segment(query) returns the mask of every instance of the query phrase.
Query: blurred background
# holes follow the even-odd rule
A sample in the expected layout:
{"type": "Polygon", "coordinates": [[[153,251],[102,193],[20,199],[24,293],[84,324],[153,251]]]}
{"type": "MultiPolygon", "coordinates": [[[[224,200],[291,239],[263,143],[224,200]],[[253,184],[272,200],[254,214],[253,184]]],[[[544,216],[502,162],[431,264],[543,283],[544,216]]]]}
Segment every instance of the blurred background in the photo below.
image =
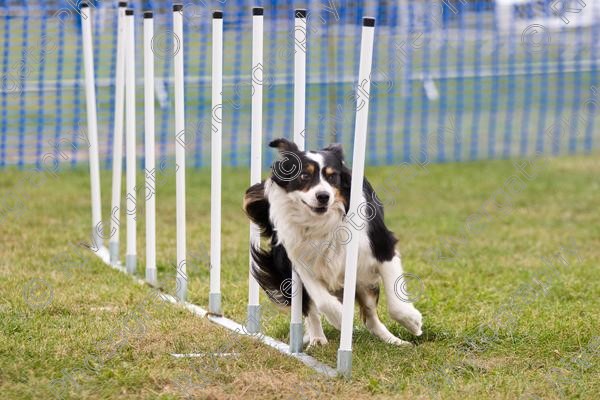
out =
{"type": "MultiPolygon", "coordinates": [[[[518,157],[541,153],[548,155],[592,152],[598,145],[598,48],[600,5],[598,1],[545,0],[445,1],[373,1],[309,0],[304,2],[223,0],[184,2],[184,37],[175,40],[183,43],[186,80],[186,129],[189,166],[202,167],[210,162],[210,99],[211,10],[224,10],[225,47],[223,163],[230,166],[249,166],[251,79],[251,6],[265,6],[264,139],[292,136],[293,106],[293,7],[308,8],[307,147],[314,148],[341,141],[350,155],[353,130],[357,83],[361,20],[366,14],[377,18],[367,159],[369,165],[439,162],[518,157]]],[[[0,166],[40,165],[46,152],[70,152],[65,167],[87,161],[85,102],[80,17],[76,0],[50,1],[0,1],[0,166]]],[[[155,10],[155,35],[157,114],[157,154],[162,159],[173,157],[175,142],[173,111],[173,43],[171,1],[129,2],[136,11],[138,136],[140,162],[143,166],[143,118],[142,9],[155,10]]],[[[101,161],[103,168],[111,168],[117,26],[117,1],[95,1],[92,10],[101,161]]],[[[265,150],[264,166],[273,162],[273,153],[265,150]]]]}

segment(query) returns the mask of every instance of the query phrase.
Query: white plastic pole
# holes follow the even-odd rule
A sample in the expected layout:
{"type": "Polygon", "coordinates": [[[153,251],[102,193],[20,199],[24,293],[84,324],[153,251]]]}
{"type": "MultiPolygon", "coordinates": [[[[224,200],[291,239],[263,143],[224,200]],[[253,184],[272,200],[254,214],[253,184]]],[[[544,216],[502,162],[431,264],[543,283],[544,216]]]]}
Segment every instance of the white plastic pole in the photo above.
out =
{"type": "Polygon", "coordinates": [[[220,286],[221,264],[221,187],[222,141],[222,85],[223,63],[223,13],[219,11],[213,11],[213,20],[212,59],[212,107],[211,118],[212,122],[211,135],[211,217],[210,274],[209,312],[221,316],[221,293],[220,286]]]}
{"type": "MultiPolygon", "coordinates": [[[[358,208],[362,200],[362,193],[364,173],[365,154],[368,120],[370,88],[370,78],[372,62],[375,18],[365,17],[363,21],[360,56],[359,77],[357,91],[357,100],[352,171],[352,178],[349,213],[358,214],[358,208]]],[[[343,307],[340,343],[337,360],[337,368],[339,373],[347,377],[351,376],[352,360],[352,336],[358,255],[358,234],[353,234],[347,246],[346,253],[346,265],[344,282],[343,307]]]]}
{"type": "Polygon", "coordinates": [[[145,173],[146,193],[145,197],[146,207],[146,281],[154,287],[157,283],[156,260],[156,182],[155,159],[155,113],[154,104],[155,100],[154,93],[155,86],[154,81],[154,54],[152,50],[152,41],[154,34],[154,23],[152,10],[144,12],[144,59],[145,119],[145,173]]]}
{"type": "MultiPolygon", "coordinates": [[[[300,150],[304,150],[305,146],[305,126],[306,120],[305,116],[306,98],[305,94],[306,90],[306,63],[307,41],[307,13],[305,9],[296,9],[295,14],[294,43],[294,72],[294,124],[293,131],[294,141],[300,150]]],[[[292,277],[290,339],[289,345],[291,353],[302,353],[303,339],[302,312],[302,282],[295,269],[292,269],[292,277]]]]}
{"type": "Polygon", "coordinates": [[[91,24],[91,16],[88,3],[81,3],[82,28],[85,75],[87,118],[87,122],[89,145],[89,155],[91,190],[92,226],[92,245],[99,250],[104,249],[103,240],[100,234],[102,227],[100,182],[98,144],[97,117],[95,85],[91,24]]]}
{"type": "Polygon", "coordinates": [[[184,82],[184,57],[183,53],[184,49],[183,32],[183,4],[175,4],[173,7],[173,17],[174,49],[178,49],[174,57],[175,126],[176,142],[175,148],[176,156],[176,241],[177,263],[176,284],[177,298],[181,301],[185,301],[187,290],[186,253],[186,217],[185,174],[185,123],[184,82]]]}
{"type": "Polygon", "coordinates": [[[126,124],[126,186],[127,190],[126,197],[127,229],[126,258],[126,268],[128,273],[134,274],[136,270],[137,259],[136,244],[136,211],[137,206],[136,191],[136,88],[135,49],[135,28],[134,11],[128,8],[126,11],[127,37],[126,56],[126,124]]]}
{"type": "MultiPolygon", "coordinates": [[[[252,83],[253,91],[251,115],[251,177],[250,181],[251,185],[261,182],[261,167],[262,159],[261,155],[262,139],[262,113],[263,91],[262,82],[257,82],[253,78],[252,83]]],[[[253,7],[252,58],[252,73],[263,66],[263,27],[264,11],[262,7],[253,7]]],[[[259,285],[250,272],[249,277],[249,292],[248,315],[246,326],[248,333],[258,333],[260,329],[259,285]]],[[[258,227],[252,223],[250,225],[250,246],[257,247],[260,245],[260,233],[258,227]]],[[[250,271],[252,268],[252,259],[250,256],[250,271]]]]}
{"type": "Polygon", "coordinates": [[[306,94],[306,63],[307,41],[307,21],[306,16],[308,12],[304,9],[296,9],[295,14],[294,45],[295,52],[294,59],[294,127],[293,135],[294,141],[298,146],[300,150],[304,150],[305,144],[305,120],[306,94]]]}
{"type": "Polygon", "coordinates": [[[126,42],[125,15],[126,2],[119,2],[118,17],[117,48],[116,73],[115,100],[113,152],[112,179],[111,223],[111,236],[109,242],[110,263],[116,266],[119,262],[119,247],[120,227],[121,189],[122,173],[123,151],[123,131],[125,78],[125,46],[126,42]]]}

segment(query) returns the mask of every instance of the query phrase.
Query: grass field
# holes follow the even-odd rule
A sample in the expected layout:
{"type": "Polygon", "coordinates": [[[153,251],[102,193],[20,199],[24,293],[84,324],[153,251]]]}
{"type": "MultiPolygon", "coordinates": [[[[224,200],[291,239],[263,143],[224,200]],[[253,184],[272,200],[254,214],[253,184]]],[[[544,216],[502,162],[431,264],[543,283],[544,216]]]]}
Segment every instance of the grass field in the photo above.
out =
{"type": "MultiPolygon", "coordinates": [[[[0,221],[0,391],[5,399],[87,398],[92,399],[123,398],[271,399],[334,398],[553,399],[564,398],[597,399],[600,392],[600,312],[600,220],[600,159],[597,155],[532,161],[536,168],[517,169],[511,160],[429,165],[425,168],[369,167],[367,174],[386,205],[386,222],[399,238],[405,270],[420,277],[409,285],[424,316],[424,335],[416,339],[387,317],[384,294],[380,303],[380,315],[392,332],[417,344],[412,348],[395,348],[378,341],[356,320],[353,379],[349,383],[341,379],[325,380],[310,369],[249,338],[230,337],[226,331],[178,307],[150,300],[151,289],[108,267],[77,243],[89,241],[89,179],[86,169],[68,170],[35,186],[23,182],[26,173],[8,168],[0,174],[0,194],[5,208],[0,221]],[[464,231],[469,216],[486,210],[488,218],[476,231],[464,231]],[[172,357],[171,353],[202,353],[206,356],[184,359],[172,357]],[[220,358],[208,357],[215,352],[234,353],[220,358]]],[[[247,169],[225,169],[223,187],[223,303],[226,316],[244,321],[247,295],[248,224],[241,210],[241,197],[249,179],[247,169]]],[[[209,203],[210,178],[208,170],[188,170],[189,300],[206,307],[208,289],[209,203]]],[[[168,179],[157,189],[159,278],[167,292],[174,289],[175,232],[174,179],[168,179]]],[[[288,338],[288,313],[275,314],[262,295],[266,316],[264,332],[285,342],[288,338]]],[[[309,350],[309,354],[334,367],[340,334],[325,322],[329,346],[309,350]]],[[[139,277],[143,277],[144,253],[144,220],[140,204],[138,218],[139,277]]],[[[103,171],[103,204],[110,204],[110,173],[103,171]]]]}

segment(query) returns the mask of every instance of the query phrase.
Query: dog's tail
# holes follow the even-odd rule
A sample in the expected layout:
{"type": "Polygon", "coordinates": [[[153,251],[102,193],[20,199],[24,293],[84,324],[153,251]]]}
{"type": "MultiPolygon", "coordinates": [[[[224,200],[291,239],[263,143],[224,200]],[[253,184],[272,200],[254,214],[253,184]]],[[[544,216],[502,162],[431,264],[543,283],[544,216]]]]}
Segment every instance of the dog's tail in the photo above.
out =
{"type": "Polygon", "coordinates": [[[264,193],[264,181],[254,185],[247,189],[244,197],[243,208],[249,219],[258,226],[263,237],[270,237],[273,233],[273,228],[269,220],[269,203],[264,193]]]}
{"type": "MultiPolygon", "coordinates": [[[[270,249],[266,250],[259,248],[251,248],[251,255],[253,260],[251,272],[253,276],[274,303],[283,307],[287,307],[291,306],[292,290],[292,265],[283,246],[281,245],[273,245],[270,249]]],[[[310,297],[303,286],[302,309],[304,316],[309,312],[310,297]]]]}
{"type": "MultiPolygon", "coordinates": [[[[277,236],[269,219],[270,204],[264,193],[264,181],[248,188],[244,197],[243,207],[249,219],[258,226],[263,237],[272,239],[270,249],[265,250],[259,247],[251,247],[251,256],[253,260],[251,271],[253,276],[272,301],[283,308],[291,305],[292,291],[292,264],[283,245],[277,243],[277,236]]],[[[310,302],[310,298],[307,292],[303,287],[303,299],[302,303],[303,315],[307,314],[310,302]]]]}

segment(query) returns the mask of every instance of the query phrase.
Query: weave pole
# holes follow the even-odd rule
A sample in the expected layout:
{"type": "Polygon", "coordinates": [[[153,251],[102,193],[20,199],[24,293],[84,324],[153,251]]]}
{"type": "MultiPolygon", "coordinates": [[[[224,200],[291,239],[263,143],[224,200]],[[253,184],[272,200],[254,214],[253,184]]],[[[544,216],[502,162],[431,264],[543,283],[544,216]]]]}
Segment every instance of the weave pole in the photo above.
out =
{"type": "Polygon", "coordinates": [[[127,6],[127,2],[119,2],[118,14],[116,75],[115,92],[115,109],[114,116],[112,182],[111,221],[111,237],[109,241],[109,246],[110,260],[111,264],[116,265],[120,262],[119,257],[119,247],[120,227],[121,191],[123,152],[123,125],[125,98],[124,100],[125,85],[124,81],[125,77],[125,46],[126,42],[125,35],[126,31],[125,26],[125,10],[127,6]]]}
{"type": "MultiPolygon", "coordinates": [[[[306,69],[307,37],[307,10],[303,9],[295,9],[294,44],[294,120],[293,135],[294,141],[302,152],[305,148],[305,129],[306,119],[305,115],[306,101],[306,69]]],[[[303,341],[302,310],[302,282],[294,267],[292,273],[290,339],[290,353],[302,353],[303,341]]]]}
{"type": "Polygon", "coordinates": [[[144,11],[144,79],[145,133],[145,183],[146,193],[145,197],[146,205],[146,267],[145,274],[146,282],[155,287],[157,283],[156,256],[156,181],[155,158],[155,113],[154,104],[155,100],[154,67],[154,54],[152,48],[152,41],[154,34],[154,23],[152,11],[144,11]]]}
{"type": "Polygon", "coordinates": [[[211,235],[210,258],[210,272],[209,313],[221,315],[221,291],[220,286],[221,264],[221,191],[222,145],[222,86],[223,64],[223,12],[214,10],[213,14],[212,29],[212,76],[211,147],[211,235]]]}
{"type": "MultiPolygon", "coordinates": [[[[350,202],[349,213],[358,214],[358,208],[361,203],[363,186],[366,142],[367,135],[370,87],[370,79],[372,64],[375,18],[365,17],[363,21],[361,44],[359,73],[356,97],[357,101],[355,125],[350,202]]],[[[337,369],[339,374],[347,377],[351,377],[352,361],[352,336],[358,255],[358,235],[354,234],[351,238],[346,250],[346,265],[344,282],[343,305],[340,344],[337,356],[337,369]]]]}
{"type": "Polygon", "coordinates": [[[101,204],[98,141],[96,100],[95,83],[91,25],[91,16],[88,3],[81,3],[82,35],[84,57],[87,122],[89,145],[89,157],[91,189],[92,227],[92,246],[98,251],[104,248],[103,239],[100,233],[102,229],[101,204]]]}
{"type": "Polygon", "coordinates": [[[176,157],[176,244],[177,249],[176,296],[181,301],[185,301],[187,292],[186,253],[186,222],[185,177],[185,126],[184,79],[184,60],[183,53],[184,49],[183,32],[183,4],[175,4],[173,7],[173,16],[174,50],[177,52],[174,55],[174,82],[175,104],[175,121],[176,143],[175,147],[176,157]]]}
{"type": "MultiPolygon", "coordinates": [[[[261,182],[261,167],[262,159],[261,155],[262,139],[262,121],[263,99],[262,81],[258,82],[252,79],[253,94],[251,112],[251,175],[250,184],[253,185],[261,182]]],[[[262,7],[253,7],[252,40],[252,74],[263,66],[263,27],[264,11],[262,7]]],[[[253,261],[250,254],[249,269],[249,300],[248,304],[246,328],[248,333],[258,333],[260,330],[260,320],[259,287],[258,283],[251,274],[253,261]]],[[[258,227],[254,223],[250,223],[250,247],[259,247],[260,243],[260,235],[258,227]]]]}
{"type": "Polygon", "coordinates": [[[126,93],[126,186],[127,190],[126,199],[126,203],[131,202],[133,209],[126,207],[127,221],[126,266],[127,272],[131,274],[135,274],[137,261],[136,243],[137,239],[136,232],[136,123],[136,101],[135,38],[135,28],[134,11],[128,8],[125,13],[125,17],[127,29],[126,62],[125,61],[126,77],[125,81],[126,93]]]}

